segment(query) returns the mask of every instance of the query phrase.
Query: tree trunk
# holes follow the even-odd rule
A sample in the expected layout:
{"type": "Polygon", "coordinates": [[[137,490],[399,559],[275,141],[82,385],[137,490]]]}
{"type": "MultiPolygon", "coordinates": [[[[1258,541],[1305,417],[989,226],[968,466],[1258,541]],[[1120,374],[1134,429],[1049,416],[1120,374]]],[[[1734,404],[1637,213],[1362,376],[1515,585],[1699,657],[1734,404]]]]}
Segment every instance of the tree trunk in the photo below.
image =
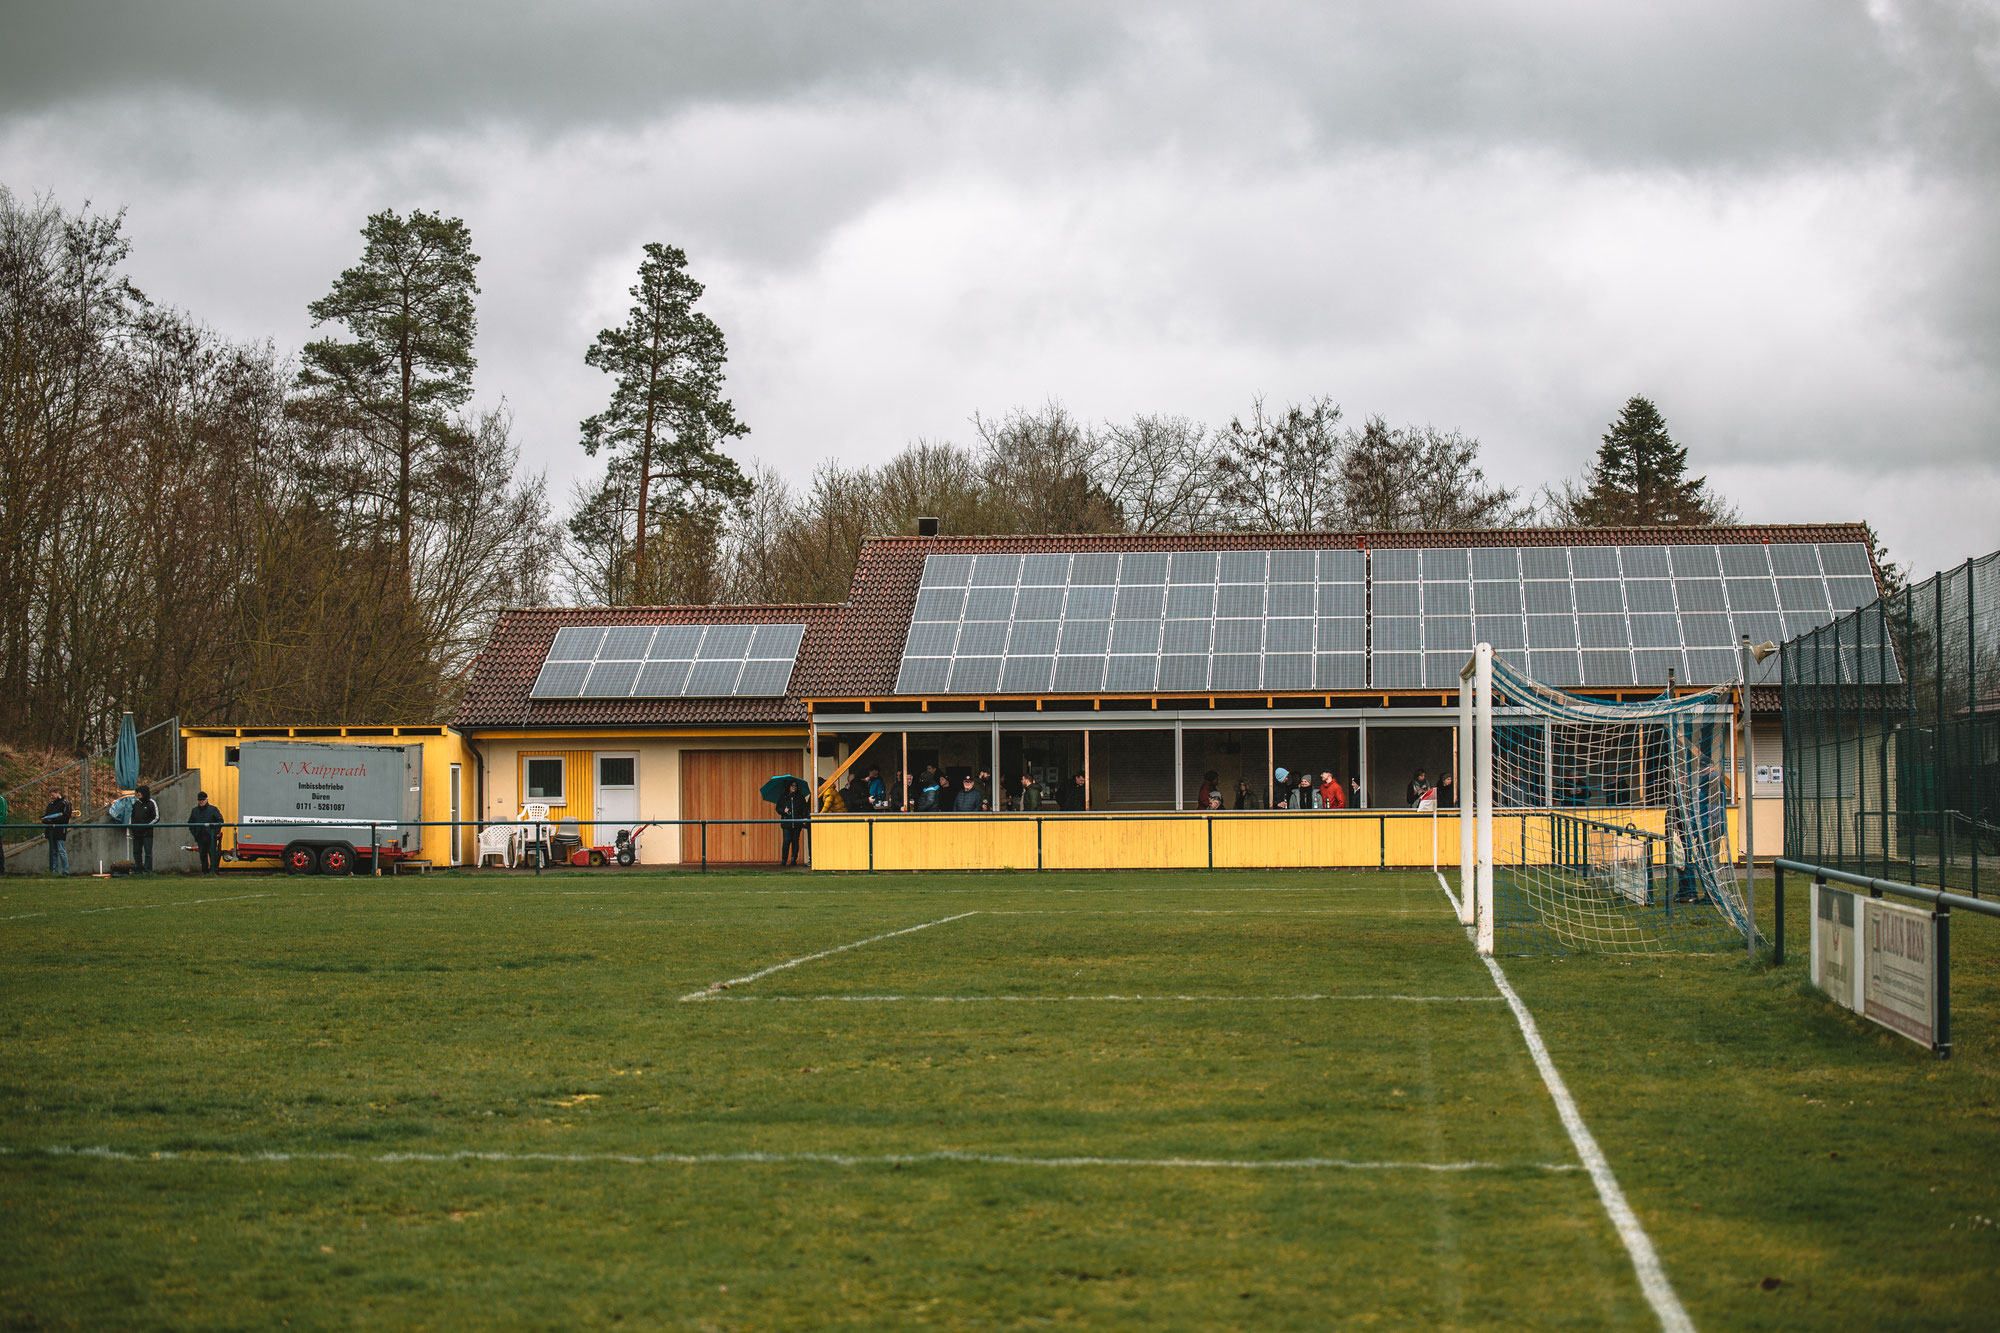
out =
{"type": "Polygon", "coordinates": [[[651,457],[655,436],[658,393],[657,371],[659,354],[657,323],[652,338],[652,357],[648,369],[646,416],[642,441],[636,510],[637,524],[634,552],[634,601],[642,597],[647,586],[646,573],[647,510],[651,475],[651,457]]]}
{"type": "Polygon", "coordinates": [[[411,472],[412,426],[411,422],[412,358],[408,328],[408,304],[405,300],[405,328],[400,338],[401,382],[398,499],[399,564],[407,594],[411,565],[412,516],[411,511],[411,472]]]}

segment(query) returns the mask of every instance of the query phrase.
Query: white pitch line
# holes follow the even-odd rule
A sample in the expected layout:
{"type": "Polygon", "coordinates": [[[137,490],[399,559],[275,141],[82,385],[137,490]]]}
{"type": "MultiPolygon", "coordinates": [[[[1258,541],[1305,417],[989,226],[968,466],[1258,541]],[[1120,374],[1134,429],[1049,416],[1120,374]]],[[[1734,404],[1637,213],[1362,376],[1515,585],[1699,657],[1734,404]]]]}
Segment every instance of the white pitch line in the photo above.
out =
{"type": "Polygon", "coordinates": [[[991,1003],[1124,1002],[1249,1002],[1368,1001],[1424,1003],[1503,1003],[1503,996],[1492,995],[1317,994],[1305,993],[1284,995],[1163,994],[1026,995],[915,995],[893,994],[785,996],[715,995],[708,997],[717,1002],[740,1003],[884,1003],[899,1002],[952,1004],[991,1003]]]}
{"type": "Polygon", "coordinates": [[[40,917],[50,915],[46,912],[34,912],[4,917],[0,917],[0,921],[8,921],[40,917]]]}
{"type": "Polygon", "coordinates": [[[1368,1161],[1321,1157],[1282,1159],[1136,1158],[1089,1156],[1046,1157],[953,1150],[876,1154],[810,1152],[656,1153],[652,1154],[511,1152],[472,1150],[436,1153],[392,1152],[365,1155],[336,1151],[230,1153],[163,1151],[135,1153],[104,1147],[51,1147],[47,1148],[0,1148],[1,1155],[73,1158],[134,1163],[163,1162],[224,1162],[245,1164],[325,1161],[386,1164],[445,1164],[463,1162],[652,1165],[757,1164],[812,1164],[854,1167],[950,1163],[1057,1168],[1125,1168],[1266,1171],[1344,1170],[1448,1173],[1518,1170],[1559,1173],[1581,1169],[1574,1163],[1435,1162],[1403,1160],[1368,1161]]]}
{"type": "MultiPolygon", "coordinates": [[[[1479,955],[1516,1019],[1533,1060],[1556,1107],[1559,1117],[1596,1189],[1601,1202],[1632,1261],[1643,1292],[1666,1333],[1694,1333],[1694,1324],[1675,1292],[1650,1239],[1625,1196],[1596,1139],[1589,1130],[1539,1034],[1535,1020],[1492,956],[1479,955]]],[[[1451,893],[1441,873],[1437,876],[1448,897],[1451,893]]],[[[1473,928],[1467,927],[1468,938],[1473,938],[1473,928]]]]}
{"type": "Polygon", "coordinates": [[[776,964],[745,976],[715,983],[704,989],[681,996],[681,1003],[709,999],[714,992],[749,983],[776,972],[884,940],[911,933],[978,914],[977,909],[889,932],[776,964]]]}
{"type": "Polygon", "coordinates": [[[269,898],[276,895],[268,893],[258,893],[238,896],[185,900],[162,903],[150,903],[123,905],[80,910],[79,914],[89,914],[128,910],[136,910],[168,906],[191,905],[269,898]]]}

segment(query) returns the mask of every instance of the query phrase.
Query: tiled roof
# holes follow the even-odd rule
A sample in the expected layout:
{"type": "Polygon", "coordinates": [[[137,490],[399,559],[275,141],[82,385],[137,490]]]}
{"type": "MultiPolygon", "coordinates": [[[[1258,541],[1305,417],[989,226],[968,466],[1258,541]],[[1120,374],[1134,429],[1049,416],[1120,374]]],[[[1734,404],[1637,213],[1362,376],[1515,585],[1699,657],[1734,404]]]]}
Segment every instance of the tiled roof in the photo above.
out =
{"type": "Polygon", "coordinates": [[[800,695],[811,674],[809,664],[841,655],[833,640],[847,608],[821,604],[581,608],[523,608],[504,611],[478,659],[453,724],[459,728],[617,726],[699,724],[805,723],[808,717],[800,695]],[[530,692],[557,631],[568,626],[593,625],[703,623],[802,623],[807,627],[792,681],[792,692],[781,698],[530,699],[530,692]]]}
{"type": "MultiPolygon", "coordinates": [[[[811,678],[830,682],[840,698],[892,697],[926,555],[951,554],[1174,550],[1355,549],[1381,548],[1666,545],[1869,542],[1864,525],[1848,524],[1719,527],[1567,529],[1563,528],[1376,532],[1051,535],[872,539],[862,549],[848,603],[853,629],[831,641],[844,658],[811,678]]],[[[801,681],[797,686],[805,697],[827,697],[801,681]]]]}
{"type": "Polygon", "coordinates": [[[892,698],[926,555],[948,554],[1177,550],[1346,549],[1501,546],[1567,546],[1869,542],[1859,523],[1705,528],[1503,529],[1480,531],[1046,535],[871,538],[862,548],[846,603],[589,608],[527,608],[504,611],[478,661],[453,725],[464,728],[806,723],[805,698],[892,698]],[[808,625],[787,696],[773,699],[723,698],[530,700],[529,693],[558,628],[575,625],[710,623],[800,623],[808,625]]]}

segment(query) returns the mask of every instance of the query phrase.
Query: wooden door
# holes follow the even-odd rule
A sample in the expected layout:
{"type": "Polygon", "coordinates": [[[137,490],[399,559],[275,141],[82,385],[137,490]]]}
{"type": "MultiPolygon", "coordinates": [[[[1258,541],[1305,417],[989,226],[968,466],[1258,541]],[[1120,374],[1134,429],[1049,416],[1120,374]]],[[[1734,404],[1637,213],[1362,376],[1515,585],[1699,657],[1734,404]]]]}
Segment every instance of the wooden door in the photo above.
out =
{"type": "MultiPolygon", "coordinates": [[[[759,789],[767,779],[780,773],[795,772],[802,759],[800,752],[781,750],[682,750],[681,755],[681,817],[685,820],[770,820],[776,818],[776,808],[762,800],[759,789]]],[[[707,830],[707,859],[711,864],[778,863],[781,852],[781,833],[776,823],[750,824],[710,824],[707,830]]],[[[681,855],[683,863],[698,863],[702,856],[702,829],[697,825],[682,826],[681,855]]]]}

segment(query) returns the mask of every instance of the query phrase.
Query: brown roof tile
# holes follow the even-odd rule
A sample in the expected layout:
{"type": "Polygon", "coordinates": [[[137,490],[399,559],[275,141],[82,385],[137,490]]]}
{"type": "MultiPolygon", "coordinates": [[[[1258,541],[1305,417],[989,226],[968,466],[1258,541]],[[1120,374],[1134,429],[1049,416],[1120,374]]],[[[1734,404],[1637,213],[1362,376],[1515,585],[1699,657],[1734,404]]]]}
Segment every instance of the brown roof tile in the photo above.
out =
{"type": "Polygon", "coordinates": [[[807,721],[806,699],[892,698],[926,555],[949,554],[1172,550],[1405,548],[1477,546],[1825,543],[1869,541],[1859,523],[1708,528],[1506,529],[1480,531],[1045,535],[875,538],[863,545],[845,604],[514,609],[503,613],[479,659],[453,724],[462,728],[791,723],[807,721]],[[558,629],[572,625],[656,623],[799,623],[808,625],[788,694],[780,699],[703,699],[529,700],[529,692],[558,629]]]}

